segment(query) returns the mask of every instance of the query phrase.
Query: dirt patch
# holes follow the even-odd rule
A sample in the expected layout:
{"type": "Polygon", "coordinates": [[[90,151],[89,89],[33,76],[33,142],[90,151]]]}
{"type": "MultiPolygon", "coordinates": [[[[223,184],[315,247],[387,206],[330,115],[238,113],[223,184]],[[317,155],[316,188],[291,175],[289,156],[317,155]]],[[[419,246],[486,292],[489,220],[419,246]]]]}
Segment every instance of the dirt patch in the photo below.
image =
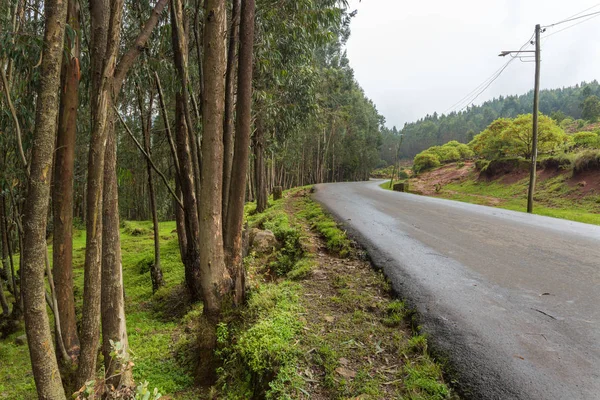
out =
{"type": "Polygon", "coordinates": [[[600,171],[584,171],[571,178],[566,181],[567,185],[571,188],[577,188],[579,189],[575,197],[580,198],[589,195],[593,195],[600,194],[600,171]]]}
{"type": "Polygon", "coordinates": [[[459,168],[456,163],[452,163],[437,169],[423,173],[416,177],[410,179],[411,192],[429,196],[435,196],[439,194],[439,190],[436,190],[436,186],[440,188],[450,183],[457,183],[465,180],[472,176],[475,170],[474,162],[464,162],[464,166],[459,168]]]}
{"type": "Polygon", "coordinates": [[[516,183],[528,177],[529,176],[529,172],[525,171],[514,171],[501,176],[499,181],[504,184],[508,185],[516,183]]]}

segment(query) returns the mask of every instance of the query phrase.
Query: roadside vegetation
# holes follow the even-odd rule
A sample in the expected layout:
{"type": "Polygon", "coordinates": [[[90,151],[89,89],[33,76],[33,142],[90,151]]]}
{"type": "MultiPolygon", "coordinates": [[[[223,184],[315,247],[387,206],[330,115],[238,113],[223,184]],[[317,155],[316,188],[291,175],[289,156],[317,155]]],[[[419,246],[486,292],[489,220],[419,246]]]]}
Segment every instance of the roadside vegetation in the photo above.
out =
{"type": "MultiPolygon", "coordinates": [[[[410,192],[521,211],[526,209],[531,151],[531,114],[519,116],[513,119],[498,118],[466,145],[453,141],[441,146],[434,146],[418,154],[414,159],[412,170],[414,175],[409,179],[410,192]],[[464,149],[460,153],[453,149],[464,149]]],[[[600,225],[600,125],[593,119],[589,121],[566,119],[561,121],[542,115],[539,120],[538,169],[538,178],[534,197],[536,214],[600,225]]],[[[389,183],[382,183],[381,187],[388,189],[389,183]]]]}
{"type": "MultiPolygon", "coordinates": [[[[373,269],[343,230],[310,197],[310,187],[285,191],[283,199],[271,202],[265,213],[256,213],[256,203],[248,203],[244,209],[251,243],[244,260],[247,270],[248,301],[243,307],[228,307],[224,318],[217,328],[217,382],[209,388],[196,388],[194,376],[198,363],[194,355],[204,327],[199,323],[203,305],[191,302],[182,283],[183,275],[174,222],[160,223],[161,259],[165,285],[153,294],[148,282],[149,267],[153,259],[153,228],[150,222],[122,222],[123,273],[129,338],[135,382],[149,382],[148,387],[174,400],[263,398],[270,399],[331,399],[364,398],[448,399],[457,397],[444,381],[442,367],[430,356],[426,337],[419,333],[413,313],[402,301],[396,298],[382,273],[373,269]],[[257,237],[271,233],[276,240],[259,242],[257,237]]],[[[23,334],[23,326],[0,342],[0,399],[28,400],[37,397],[26,343],[15,344],[23,334]]],[[[85,242],[85,232],[76,230],[74,245],[76,307],[81,307],[85,242]]]]}

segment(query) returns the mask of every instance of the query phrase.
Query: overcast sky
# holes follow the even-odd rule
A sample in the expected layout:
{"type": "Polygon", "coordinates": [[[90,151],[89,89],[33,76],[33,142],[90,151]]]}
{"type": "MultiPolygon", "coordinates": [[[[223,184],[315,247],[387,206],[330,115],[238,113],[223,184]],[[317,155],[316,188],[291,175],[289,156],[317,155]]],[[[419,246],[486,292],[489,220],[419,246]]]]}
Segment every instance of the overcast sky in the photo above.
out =
{"type": "MultiPolygon", "coordinates": [[[[517,50],[533,33],[535,24],[548,25],[561,21],[591,7],[595,7],[579,15],[600,11],[598,0],[411,0],[350,0],[350,9],[358,11],[351,24],[351,36],[347,46],[348,55],[357,80],[385,118],[387,126],[401,128],[405,122],[411,122],[435,111],[441,114],[483,82],[507,62],[508,58],[497,56],[501,50],[517,50]]],[[[541,88],[556,88],[600,78],[600,16],[542,40],[541,88]]],[[[499,95],[522,94],[533,88],[534,63],[521,63],[517,58],[492,85],[475,100],[475,105],[499,95]]],[[[547,29],[543,37],[585,20],[584,18],[547,29]]]]}

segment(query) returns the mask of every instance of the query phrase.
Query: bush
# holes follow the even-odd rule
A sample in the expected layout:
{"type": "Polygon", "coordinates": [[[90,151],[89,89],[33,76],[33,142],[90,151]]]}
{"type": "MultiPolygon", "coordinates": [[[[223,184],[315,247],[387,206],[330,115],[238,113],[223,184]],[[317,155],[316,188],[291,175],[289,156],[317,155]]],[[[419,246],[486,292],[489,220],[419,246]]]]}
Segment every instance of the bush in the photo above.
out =
{"type": "Polygon", "coordinates": [[[562,155],[553,156],[540,160],[540,167],[542,168],[551,170],[552,169],[557,170],[561,169],[566,170],[571,168],[573,164],[573,157],[568,154],[560,154],[562,155]]]}
{"type": "Polygon", "coordinates": [[[578,154],[574,162],[574,175],[582,173],[586,171],[593,171],[600,170],[600,151],[589,150],[578,154]]]}
{"type": "Polygon", "coordinates": [[[426,170],[438,167],[441,165],[440,159],[437,155],[427,152],[421,152],[415,157],[413,165],[413,169],[415,173],[419,173],[426,170]]]}
{"type": "Polygon", "coordinates": [[[583,148],[592,148],[590,149],[600,148],[600,139],[597,133],[591,132],[587,132],[578,132],[572,135],[573,141],[576,147],[583,148]]]}
{"type": "Polygon", "coordinates": [[[517,172],[528,171],[530,168],[530,161],[520,158],[503,158],[490,161],[486,167],[480,171],[481,173],[488,178],[493,178],[497,176],[504,175],[513,172],[517,172]]]}
{"type": "Polygon", "coordinates": [[[485,159],[477,159],[475,163],[476,170],[481,171],[485,169],[489,165],[490,161],[485,159]]]}

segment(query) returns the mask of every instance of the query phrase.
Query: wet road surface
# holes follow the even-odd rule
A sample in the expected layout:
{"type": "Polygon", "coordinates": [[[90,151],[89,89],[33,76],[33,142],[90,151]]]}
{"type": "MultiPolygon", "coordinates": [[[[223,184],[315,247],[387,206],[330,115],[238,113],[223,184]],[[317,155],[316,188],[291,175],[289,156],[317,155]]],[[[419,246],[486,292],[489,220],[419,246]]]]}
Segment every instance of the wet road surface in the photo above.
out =
{"type": "Polygon", "coordinates": [[[469,399],[600,399],[600,226],[596,226],[465,203],[389,191],[379,188],[380,181],[327,184],[318,185],[314,198],[325,206],[366,249],[374,264],[384,269],[396,291],[420,311],[420,322],[437,352],[447,358],[459,381],[458,388],[469,399]]]}

